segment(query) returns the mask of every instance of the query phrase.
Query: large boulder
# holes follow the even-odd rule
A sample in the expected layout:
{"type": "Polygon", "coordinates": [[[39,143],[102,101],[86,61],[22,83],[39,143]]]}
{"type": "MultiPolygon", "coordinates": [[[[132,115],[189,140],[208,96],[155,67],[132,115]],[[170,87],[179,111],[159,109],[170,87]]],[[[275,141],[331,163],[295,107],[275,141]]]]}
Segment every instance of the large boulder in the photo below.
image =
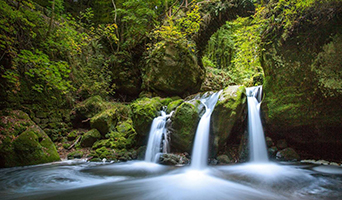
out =
{"type": "Polygon", "coordinates": [[[196,55],[191,52],[188,48],[181,44],[167,43],[162,47],[155,48],[149,56],[144,78],[144,84],[150,89],[160,95],[165,95],[169,96],[176,95],[184,97],[185,96],[198,92],[204,79],[205,75],[205,70],[199,66],[197,60],[196,55]]]}
{"type": "Polygon", "coordinates": [[[223,152],[226,147],[228,142],[237,143],[233,145],[239,145],[240,141],[244,132],[244,111],[246,108],[246,103],[245,86],[229,86],[223,90],[218,100],[214,110],[211,117],[211,156],[216,157],[219,151],[223,152]]]}
{"type": "Polygon", "coordinates": [[[185,152],[191,153],[193,143],[197,127],[199,120],[199,114],[200,114],[198,106],[199,106],[200,102],[199,100],[194,100],[187,102],[189,101],[184,102],[179,106],[177,107],[175,111],[171,117],[171,124],[169,130],[171,133],[171,146],[172,152],[176,152],[180,153],[185,152]]]}
{"type": "Polygon", "coordinates": [[[112,103],[104,101],[101,97],[101,96],[96,95],[98,96],[93,96],[77,104],[76,105],[73,110],[71,118],[74,125],[74,127],[84,127],[89,128],[90,126],[90,118],[91,118],[100,112],[101,112],[112,107],[112,103]]]}
{"type": "Polygon", "coordinates": [[[163,105],[161,99],[162,98],[157,97],[155,98],[142,98],[138,99],[131,104],[132,114],[133,126],[135,130],[137,133],[137,141],[138,145],[142,145],[147,144],[147,139],[152,122],[154,118],[158,116],[158,112],[162,109],[163,105]]]}
{"type": "Polygon", "coordinates": [[[0,133],[0,167],[6,167],[21,166],[38,164],[56,161],[60,160],[60,159],[55,146],[51,140],[44,131],[33,122],[27,114],[22,111],[18,110],[1,110],[0,133]]]}
{"type": "Polygon", "coordinates": [[[302,152],[327,159],[339,159],[342,152],[342,111],[341,107],[342,97],[342,83],[341,79],[342,59],[341,55],[342,51],[342,1],[329,1],[329,3],[315,4],[310,8],[305,11],[305,15],[300,17],[293,28],[287,33],[281,30],[269,33],[264,39],[266,45],[263,52],[261,61],[265,76],[264,90],[266,94],[262,104],[262,109],[266,124],[266,134],[277,140],[285,138],[289,145],[294,147],[302,152]],[[288,38],[283,39],[282,35],[286,35],[288,38]]]}

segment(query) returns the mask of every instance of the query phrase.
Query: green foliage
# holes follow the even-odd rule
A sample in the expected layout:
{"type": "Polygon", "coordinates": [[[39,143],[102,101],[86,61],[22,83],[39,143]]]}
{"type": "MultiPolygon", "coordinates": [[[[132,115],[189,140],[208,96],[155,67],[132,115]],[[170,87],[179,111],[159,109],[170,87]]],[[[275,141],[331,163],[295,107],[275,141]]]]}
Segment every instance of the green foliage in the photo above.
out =
{"type": "Polygon", "coordinates": [[[231,23],[227,23],[221,27],[217,32],[212,35],[208,43],[203,61],[204,66],[205,66],[223,69],[229,69],[234,51],[235,47],[234,46],[234,37],[231,23]]]}
{"type": "Polygon", "coordinates": [[[323,51],[318,54],[317,58],[313,64],[312,69],[318,77],[320,90],[327,96],[332,97],[342,93],[342,74],[341,70],[342,66],[342,35],[338,34],[333,37],[331,42],[323,47],[323,51]]]}
{"type": "Polygon", "coordinates": [[[193,52],[195,52],[195,44],[190,40],[193,35],[198,31],[200,27],[201,17],[199,12],[199,8],[196,4],[188,10],[185,15],[177,18],[173,16],[169,17],[166,21],[162,26],[157,26],[152,32],[149,37],[154,43],[149,44],[147,50],[149,50],[149,54],[152,55],[160,51],[161,48],[166,48],[167,44],[179,44],[182,46],[184,45],[188,48],[193,52]]]}
{"type": "Polygon", "coordinates": [[[26,50],[22,50],[18,56],[14,60],[13,67],[18,68],[25,68],[25,75],[29,76],[34,83],[33,84],[32,89],[40,93],[45,89],[51,90],[53,88],[61,91],[62,92],[67,92],[70,87],[71,87],[70,82],[67,78],[69,77],[70,70],[68,64],[64,61],[51,61],[47,55],[40,51],[36,49],[34,52],[26,50]]]}

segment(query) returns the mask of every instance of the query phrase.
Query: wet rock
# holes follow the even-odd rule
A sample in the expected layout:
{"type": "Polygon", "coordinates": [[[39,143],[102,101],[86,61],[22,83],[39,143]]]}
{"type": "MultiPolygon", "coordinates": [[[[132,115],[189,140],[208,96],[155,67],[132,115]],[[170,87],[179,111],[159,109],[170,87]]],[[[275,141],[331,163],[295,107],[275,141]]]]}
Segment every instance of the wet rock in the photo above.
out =
{"type": "Polygon", "coordinates": [[[275,146],[274,145],[273,140],[269,137],[266,137],[266,143],[267,147],[275,146]]]}
{"type": "Polygon", "coordinates": [[[217,157],[218,163],[219,164],[227,164],[231,162],[231,161],[227,155],[221,155],[217,157]]]}
{"type": "Polygon", "coordinates": [[[180,153],[185,152],[191,152],[196,131],[199,120],[199,114],[198,105],[201,103],[197,100],[190,102],[184,102],[179,106],[177,107],[175,111],[171,117],[171,122],[169,130],[171,133],[171,147],[172,151],[180,153]]]}
{"type": "Polygon", "coordinates": [[[213,157],[217,157],[217,152],[224,151],[224,149],[229,137],[232,135],[232,131],[235,126],[237,131],[235,137],[239,137],[236,135],[243,135],[243,119],[244,121],[243,112],[247,104],[246,105],[245,86],[229,86],[223,90],[219,98],[211,117],[211,134],[212,148],[211,153],[213,157]]]}
{"type": "Polygon", "coordinates": [[[155,98],[142,98],[138,99],[131,104],[133,125],[134,128],[137,133],[137,144],[140,145],[146,145],[147,143],[148,138],[147,138],[153,119],[158,116],[158,112],[160,111],[163,106],[162,101],[161,103],[161,98],[157,97],[155,98]]]}
{"type": "Polygon", "coordinates": [[[276,158],[276,156],[278,149],[276,146],[273,146],[269,148],[268,149],[269,158],[274,159],[276,158]]]}
{"type": "Polygon", "coordinates": [[[176,165],[180,165],[189,164],[190,160],[183,154],[173,154],[167,153],[169,154],[162,154],[159,159],[159,163],[163,165],[172,165],[172,166],[176,165]]]}
{"type": "Polygon", "coordinates": [[[300,159],[300,157],[293,148],[287,148],[277,152],[276,156],[277,160],[286,161],[299,161],[300,159]]]}

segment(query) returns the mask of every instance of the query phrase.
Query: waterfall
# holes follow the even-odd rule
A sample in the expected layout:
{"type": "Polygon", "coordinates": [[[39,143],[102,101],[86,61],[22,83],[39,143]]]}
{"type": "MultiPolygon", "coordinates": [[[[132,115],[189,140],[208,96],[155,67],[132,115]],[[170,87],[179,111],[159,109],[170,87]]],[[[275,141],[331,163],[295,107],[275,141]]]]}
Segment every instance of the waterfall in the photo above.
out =
{"type": "Polygon", "coordinates": [[[206,110],[204,114],[201,118],[197,128],[192,154],[191,165],[192,168],[198,169],[202,169],[206,167],[207,166],[208,154],[209,139],[210,125],[210,118],[212,113],[214,109],[219,96],[220,95],[222,91],[209,95],[211,96],[203,98],[203,96],[200,100],[203,105],[204,105],[206,110]]]}
{"type": "Polygon", "coordinates": [[[161,111],[161,116],[156,117],[153,121],[151,127],[149,135],[148,143],[146,148],[145,159],[146,162],[157,162],[159,158],[159,156],[161,152],[166,153],[169,149],[167,131],[165,127],[167,119],[168,118],[170,117],[172,113],[168,115],[163,111],[161,111]],[[165,139],[162,141],[163,137],[165,139]]]}
{"type": "Polygon", "coordinates": [[[248,108],[248,125],[250,152],[250,161],[253,162],[268,162],[268,156],[265,138],[261,121],[260,114],[260,108],[262,93],[262,86],[258,86],[254,87],[246,88],[248,108]]]}

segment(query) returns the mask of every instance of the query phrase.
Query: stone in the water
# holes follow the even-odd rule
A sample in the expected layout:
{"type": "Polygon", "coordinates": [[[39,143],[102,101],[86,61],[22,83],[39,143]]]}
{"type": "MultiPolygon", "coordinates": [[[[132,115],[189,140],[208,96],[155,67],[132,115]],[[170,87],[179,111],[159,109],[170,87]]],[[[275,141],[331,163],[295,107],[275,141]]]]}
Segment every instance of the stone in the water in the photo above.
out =
{"type": "Polygon", "coordinates": [[[276,154],[276,158],[279,160],[284,161],[296,161],[300,160],[300,157],[293,148],[287,148],[285,149],[284,149],[280,151],[276,154]]]}
{"type": "Polygon", "coordinates": [[[219,164],[227,164],[231,162],[231,161],[227,155],[221,155],[217,157],[218,163],[219,164]]]}

